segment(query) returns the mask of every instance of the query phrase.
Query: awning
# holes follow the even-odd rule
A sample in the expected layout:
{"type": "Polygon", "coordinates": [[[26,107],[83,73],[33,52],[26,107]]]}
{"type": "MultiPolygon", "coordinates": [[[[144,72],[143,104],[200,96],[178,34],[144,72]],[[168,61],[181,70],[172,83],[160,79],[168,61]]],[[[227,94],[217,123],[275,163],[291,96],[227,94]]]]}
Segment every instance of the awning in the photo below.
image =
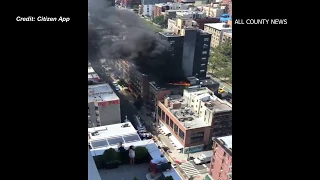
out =
{"type": "Polygon", "coordinates": [[[172,132],[161,122],[160,123],[160,128],[164,133],[166,135],[172,132]]]}
{"type": "Polygon", "coordinates": [[[170,138],[169,139],[176,145],[176,149],[180,149],[184,148],[182,144],[176,139],[178,138],[176,138],[172,135],[168,137],[170,138]]]}

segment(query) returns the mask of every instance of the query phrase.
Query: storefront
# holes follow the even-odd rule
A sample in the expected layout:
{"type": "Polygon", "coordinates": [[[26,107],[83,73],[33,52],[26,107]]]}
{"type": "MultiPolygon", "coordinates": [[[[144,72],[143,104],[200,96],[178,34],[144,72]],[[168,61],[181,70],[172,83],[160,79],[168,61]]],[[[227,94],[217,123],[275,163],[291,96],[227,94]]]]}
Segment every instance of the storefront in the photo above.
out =
{"type": "Polygon", "coordinates": [[[186,147],[184,149],[184,154],[192,153],[199,152],[203,150],[204,145],[203,144],[201,145],[196,146],[186,147]]]}

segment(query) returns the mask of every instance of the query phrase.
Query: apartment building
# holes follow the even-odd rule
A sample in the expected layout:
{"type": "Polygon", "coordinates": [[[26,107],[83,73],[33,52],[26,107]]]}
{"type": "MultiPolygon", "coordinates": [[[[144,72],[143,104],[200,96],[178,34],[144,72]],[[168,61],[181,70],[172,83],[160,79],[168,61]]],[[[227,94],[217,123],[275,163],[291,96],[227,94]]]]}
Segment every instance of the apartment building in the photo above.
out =
{"type": "Polygon", "coordinates": [[[95,163],[91,154],[90,150],[88,148],[88,180],[101,180],[101,178],[95,163]]]}
{"type": "Polygon", "coordinates": [[[232,29],[228,24],[224,23],[209,23],[204,25],[204,30],[209,33],[212,34],[211,41],[211,47],[217,47],[222,41],[223,37],[223,33],[226,32],[231,32],[232,30],[232,29]]]}
{"type": "Polygon", "coordinates": [[[207,88],[190,88],[184,90],[183,95],[170,95],[165,98],[164,101],[158,101],[157,118],[159,124],[165,131],[169,131],[171,134],[170,139],[177,144],[176,146],[181,147],[183,153],[189,153],[202,151],[204,147],[212,143],[211,137],[217,137],[231,134],[232,124],[232,105],[225,101],[223,101],[218,98],[207,88]]]}
{"type": "Polygon", "coordinates": [[[169,42],[170,44],[170,48],[169,50],[171,54],[173,60],[174,58],[175,62],[174,64],[178,67],[182,67],[183,50],[184,44],[184,36],[181,36],[177,34],[168,32],[159,32],[160,38],[169,42]]]}
{"type": "Polygon", "coordinates": [[[184,36],[183,57],[182,66],[186,77],[195,76],[198,78],[202,78],[206,77],[207,67],[210,50],[211,34],[208,33],[204,31],[193,28],[185,28],[183,32],[184,32],[184,36]]]}
{"type": "Polygon", "coordinates": [[[147,4],[145,5],[139,5],[139,14],[144,16],[148,16],[151,17],[153,12],[154,5],[152,4],[147,4]]]}
{"type": "Polygon", "coordinates": [[[176,18],[189,19],[199,19],[204,18],[206,17],[205,13],[198,11],[194,11],[190,10],[188,11],[183,12],[179,11],[181,12],[176,12],[176,18]]]}
{"type": "Polygon", "coordinates": [[[212,177],[215,180],[232,180],[232,136],[225,136],[223,137],[215,138],[213,141],[213,153],[212,160],[211,160],[209,173],[212,177]]]}
{"type": "Polygon", "coordinates": [[[129,84],[128,88],[131,92],[136,98],[141,97],[144,102],[145,102],[148,100],[149,86],[149,82],[148,75],[141,72],[137,70],[138,69],[134,67],[136,66],[132,64],[132,67],[129,72],[129,84]]]}
{"type": "Polygon", "coordinates": [[[109,84],[99,84],[95,85],[89,85],[88,88],[88,127],[91,127],[107,125],[113,124],[122,122],[121,121],[120,106],[120,101],[119,97],[115,94],[109,84]]]}
{"type": "Polygon", "coordinates": [[[139,6],[141,4],[141,0],[121,0],[121,3],[122,7],[131,8],[134,6],[139,6]]]}
{"type": "Polygon", "coordinates": [[[188,4],[178,3],[171,3],[167,2],[169,3],[165,3],[155,4],[155,5],[153,9],[153,18],[158,16],[165,15],[166,13],[166,11],[171,10],[188,10],[189,6],[188,4]]]}
{"type": "Polygon", "coordinates": [[[162,84],[160,85],[154,81],[153,81],[148,84],[150,84],[149,89],[149,94],[148,105],[150,106],[150,110],[153,112],[156,112],[157,104],[158,101],[164,101],[165,97],[169,95],[175,94],[179,95],[178,94],[182,95],[184,87],[182,86],[177,86],[171,85],[165,84],[167,85],[162,84]]]}
{"type": "Polygon", "coordinates": [[[180,35],[178,36],[183,36],[184,32],[184,28],[187,27],[194,27],[196,26],[196,22],[189,18],[175,18],[173,19],[168,19],[168,31],[173,32],[175,34],[180,35]]]}
{"type": "Polygon", "coordinates": [[[223,31],[222,42],[232,42],[232,31],[228,32],[224,32],[223,31]]]}
{"type": "Polygon", "coordinates": [[[221,16],[225,12],[224,9],[222,9],[220,5],[216,4],[212,4],[208,5],[202,6],[202,10],[206,15],[208,17],[216,18],[221,16]]]}

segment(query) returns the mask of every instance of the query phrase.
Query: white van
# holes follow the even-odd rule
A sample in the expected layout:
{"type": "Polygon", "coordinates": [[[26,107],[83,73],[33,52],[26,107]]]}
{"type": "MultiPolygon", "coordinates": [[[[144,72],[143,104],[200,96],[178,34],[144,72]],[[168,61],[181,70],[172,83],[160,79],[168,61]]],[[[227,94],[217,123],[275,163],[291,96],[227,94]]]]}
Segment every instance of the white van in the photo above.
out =
{"type": "Polygon", "coordinates": [[[206,152],[202,152],[198,157],[194,159],[194,163],[198,165],[200,164],[209,163],[211,160],[213,153],[212,151],[204,151],[206,152]]]}

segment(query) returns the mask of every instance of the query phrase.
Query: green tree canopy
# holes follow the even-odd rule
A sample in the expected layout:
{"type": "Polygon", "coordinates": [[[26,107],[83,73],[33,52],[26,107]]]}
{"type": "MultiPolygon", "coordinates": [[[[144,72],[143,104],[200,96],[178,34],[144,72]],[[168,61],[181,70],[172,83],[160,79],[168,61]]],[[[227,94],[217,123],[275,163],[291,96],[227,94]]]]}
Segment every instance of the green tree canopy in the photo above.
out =
{"type": "Polygon", "coordinates": [[[232,46],[231,42],[223,42],[225,43],[221,43],[220,45],[213,49],[213,51],[209,60],[209,67],[214,76],[226,82],[232,83],[232,46]]]}
{"type": "Polygon", "coordinates": [[[153,18],[153,22],[160,25],[164,23],[165,23],[165,18],[162,14],[161,16],[156,16],[158,17],[153,18]]]}
{"type": "Polygon", "coordinates": [[[126,85],[126,83],[124,79],[120,79],[117,83],[118,83],[118,85],[122,86],[122,87],[126,85]]]}

